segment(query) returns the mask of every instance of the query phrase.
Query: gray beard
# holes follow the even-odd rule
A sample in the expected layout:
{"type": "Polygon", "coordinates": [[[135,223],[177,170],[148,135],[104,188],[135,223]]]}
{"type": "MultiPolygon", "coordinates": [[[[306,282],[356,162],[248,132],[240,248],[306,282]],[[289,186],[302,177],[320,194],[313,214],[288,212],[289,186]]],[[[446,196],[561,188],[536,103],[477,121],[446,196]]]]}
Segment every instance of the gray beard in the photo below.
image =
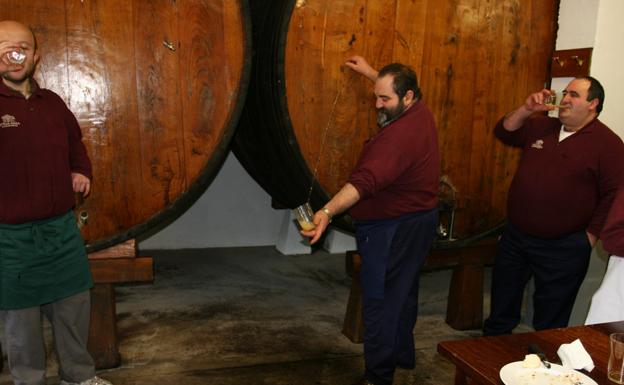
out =
{"type": "Polygon", "coordinates": [[[376,118],[377,123],[380,127],[384,127],[389,123],[390,123],[388,116],[386,113],[380,110],[381,111],[377,111],[377,120],[376,118]]]}
{"type": "Polygon", "coordinates": [[[376,120],[378,125],[383,128],[384,127],[388,125],[397,119],[404,113],[406,109],[402,102],[397,107],[398,110],[400,107],[400,112],[397,112],[393,117],[392,115],[387,113],[384,109],[377,110],[377,118],[376,120]]]}

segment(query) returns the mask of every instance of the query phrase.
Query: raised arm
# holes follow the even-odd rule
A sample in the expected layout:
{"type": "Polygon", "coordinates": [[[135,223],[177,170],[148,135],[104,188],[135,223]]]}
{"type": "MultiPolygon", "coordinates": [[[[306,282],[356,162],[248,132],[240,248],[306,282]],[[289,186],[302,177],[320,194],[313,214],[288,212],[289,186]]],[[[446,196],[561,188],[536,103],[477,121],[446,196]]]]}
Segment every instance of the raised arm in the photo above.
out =
{"type": "Polygon", "coordinates": [[[555,109],[556,107],[544,104],[544,101],[547,96],[551,95],[551,90],[544,89],[540,91],[529,95],[522,106],[511,112],[506,115],[503,122],[503,127],[508,131],[514,131],[520,128],[524,123],[534,112],[543,111],[549,111],[555,109]]]}
{"type": "Polygon", "coordinates": [[[367,61],[361,56],[356,55],[349,58],[345,63],[346,66],[359,73],[365,76],[373,82],[376,81],[378,75],[378,71],[371,67],[367,61]]]}

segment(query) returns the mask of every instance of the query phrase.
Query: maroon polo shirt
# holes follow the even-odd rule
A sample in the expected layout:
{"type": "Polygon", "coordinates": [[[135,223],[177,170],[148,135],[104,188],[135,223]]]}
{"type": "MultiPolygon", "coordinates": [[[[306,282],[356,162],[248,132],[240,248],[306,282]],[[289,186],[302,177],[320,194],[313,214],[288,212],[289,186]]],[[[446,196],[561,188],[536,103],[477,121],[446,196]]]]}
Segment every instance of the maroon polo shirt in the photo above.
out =
{"type": "Polygon", "coordinates": [[[60,97],[51,91],[39,88],[36,82],[32,81],[34,91],[29,99],[10,89],[0,81],[0,224],[18,224],[56,216],[65,213],[73,207],[75,201],[70,172],[77,172],[91,178],[91,164],[84,145],[81,140],[82,136],[77,120],[60,97]]]}
{"type": "Polygon", "coordinates": [[[624,185],[620,187],[620,188],[613,202],[604,227],[601,236],[603,247],[609,254],[624,257],[624,185]]]}
{"type": "Polygon", "coordinates": [[[578,231],[585,230],[598,237],[604,225],[611,204],[624,175],[624,145],[619,137],[596,118],[574,134],[559,142],[559,136],[562,124],[558,119],[540,116],[527,119],[523,127],[513,132],[504,129],[502,118],[495,128],[495,135],[506,144],[522,148],[522,154],[520,162],[509,191],[508,202],[508,217],[511,223],[527,234],[544,238],[555,238],[578,231]]]}
{"type": "Polygon", "coordinates": [[[350,214],[354,220],[373,220],[393,218],[406,214],[429,210],[437,206],[440,174],[440,158],[434,117],[424,103],[418,101],[407,110],[396,120],[385,127],[376,135],[365,143],[355,168],[348,181],[359,191],[360,199],[350,210],[350,214]]]}

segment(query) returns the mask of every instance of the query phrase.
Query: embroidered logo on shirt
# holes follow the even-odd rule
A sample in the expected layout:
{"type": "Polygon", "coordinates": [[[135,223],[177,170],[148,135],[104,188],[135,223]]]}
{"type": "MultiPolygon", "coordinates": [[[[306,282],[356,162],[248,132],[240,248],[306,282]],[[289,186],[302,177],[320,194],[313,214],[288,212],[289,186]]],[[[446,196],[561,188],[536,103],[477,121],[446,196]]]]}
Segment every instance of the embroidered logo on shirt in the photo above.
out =
{"type": "Polygon", "coordinates": [[[17,121],[15,117],[11,115],[6,114],[1,117],[0,128],[18,127],[21,123],[17,121]]]}
{"type": "Polygon", "coordinates": [[[543,145],[544,141],[540,139],[536,141],[530,146],[533,148],[539,149],[543,149],[543,145]]]}

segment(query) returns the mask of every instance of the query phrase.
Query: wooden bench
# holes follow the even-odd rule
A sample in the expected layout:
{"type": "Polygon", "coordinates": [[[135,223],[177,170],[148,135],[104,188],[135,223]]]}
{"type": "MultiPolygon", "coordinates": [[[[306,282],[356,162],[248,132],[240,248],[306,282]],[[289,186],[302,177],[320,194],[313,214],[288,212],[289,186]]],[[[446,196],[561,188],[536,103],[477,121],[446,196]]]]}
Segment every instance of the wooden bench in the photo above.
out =
{"type": "MultiPolygon", "coordinates": [[[[117,337],[114,284],[136,282],[153,282],[153,262],[151,257],[137,257],[136,243],[134,238],[125,242],[106,249],[88,254],[92,274],[95,285],[91,290],[91,320],[88,344],[88,348],[94,360],[97,369],[104,369],[119,366],[121,362],[117,337]]],[[[2,362],[0,358],[0,370],[2,370],[2,362]]]]}
{"type": "MultiPolygon", "coordinates": [[[[421,271],[430,271],[451,268],[453,272],[449,290],[446,317],[446,323],[455,329],[460,330],[477,329],[482,327],[483,317],[483,299],[484,267],[492,263],[495,256],[497,237],[490,237],[461,248],[449,247],[434,248],[429,254],[421,271]]],[[[348,251],[345,258],[347,274],[352,277],[352,283],[344,321],[342,333],[354,343],[361,343],[363,339],[362,309],[361,290],[359,275],[361,264],[361,256],[355,251],[348,251]]]]}

